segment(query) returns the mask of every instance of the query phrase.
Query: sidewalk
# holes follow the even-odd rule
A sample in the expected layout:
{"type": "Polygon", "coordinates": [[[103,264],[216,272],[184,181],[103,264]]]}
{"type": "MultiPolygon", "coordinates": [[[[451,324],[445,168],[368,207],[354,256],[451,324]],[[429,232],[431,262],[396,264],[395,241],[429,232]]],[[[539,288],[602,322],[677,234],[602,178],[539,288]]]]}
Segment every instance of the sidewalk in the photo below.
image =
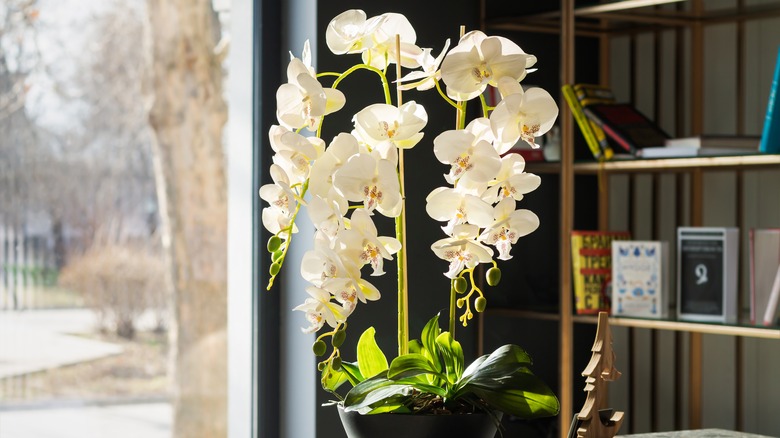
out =
{"type": "MultiPolygon", "coordinates": [[[[172,423],[172,409],[170,403],[153,400],[145,400],[138,403],[122,400],[114,400],[110,403],[89,403],[78,401],[50,401],[42,403],[10,405],[0,400],[0,438],[170,438],[172,423]]],[[[95,322],[93,313],[86,309],[54,310],[0,311],[0,379],[9,378],[11,383],[27,374],[93,360],[121,353],[124,349],[116,344],[89,339],[82,335],[95,332],[95,322]]]]}
{"type": "Polygon", "coordinates": [[[171,438],[172,407],[167,403],[146,403],[144,404],[135,404],[100,406],[89,406],[10,411],[0,411],[0,438],[167,438],[171,438]]]}
{"type": "Polygon", "coordinates": [[[67,310],[0,311],[0,378],[12,377],[97,359],[122,352],[122,348],[118,345],[77,336],[94,331],[94,318],[91,311],[84,309],[67,310]]]}

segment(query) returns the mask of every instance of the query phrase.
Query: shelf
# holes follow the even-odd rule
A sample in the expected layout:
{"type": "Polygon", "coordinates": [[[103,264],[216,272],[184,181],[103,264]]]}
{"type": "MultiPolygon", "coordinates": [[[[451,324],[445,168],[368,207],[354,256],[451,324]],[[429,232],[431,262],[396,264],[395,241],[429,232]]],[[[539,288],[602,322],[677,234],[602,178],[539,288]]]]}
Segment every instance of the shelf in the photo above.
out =
{"type": "MultiPolygon", "coordinates": [[[[771,339],[780,339],[780,327],[764,327],[744,325],[734,325],[715,323],[691,322],[687,321],[646,319],[619,317],[610,317],[609,319],[611,326],[616,326],[653,329],[677,331],[747,337],[771,339]]],[[[597,320],[596,316],[586,315],[573,316],[573,321],[579,323],[590,323],[595,324],[597,320]]]]}
{"type": "MultiPolygon", "coordinates": [[[[688,332],[771,339],[780,339],[780,326],[769,327],[754,326],[741,324],[729,324],[683,321],[668,319],[663,320],[621,317],[609,317],[610,324],[614,326],[688,332]]],[[[560,316],[556,313],[502,308],[495,308],[484,311],[486,315],[529,319],[535,320],[558,321],[560,316]]],[[[576,323],[596,324],[598,318],[594,315],[573,315],[572,320],[576,323]]]]}
{"type": "MultiPolygon", "coordinates": [[[[573,165],[574,173],[579,174],[620,173],[646,173],[669,172],[683,172],[695,169],[725,170],[730,169],[759,169],[765,167],[773,167],[780,166],[780,155],[774,154],[754,154],[750,155],[744,155],[709,157],[694,157],[651,159],[634,159],[616,160],[602,163],[596,162],[580,162],[573,165]]],[[[560,164],[556,162],[528,162],[527,171],[540,174],[559,173],[560,169],[560,164]]]]}
{"type": "MultiPolygon", "coordinates": [[[[698,15],[686,9],[658,9],[649,7],[672,3],[677,3],[686,0],[625,0],[575,8],[574,15],[580,18],[575,24],[577,35],[594,36],[609,34],[645,32],[654,28],[685,27],[697,22],[705,25],[768,18],[780,15],[780,9],[776,3],[712,9],[704,11],[698,15]]],[[[520,16],[505,16],[486,20],[486,25],[489,29],[513,31],[526,31],[550,33],[560,32],[560,10],[520,16]]]]}

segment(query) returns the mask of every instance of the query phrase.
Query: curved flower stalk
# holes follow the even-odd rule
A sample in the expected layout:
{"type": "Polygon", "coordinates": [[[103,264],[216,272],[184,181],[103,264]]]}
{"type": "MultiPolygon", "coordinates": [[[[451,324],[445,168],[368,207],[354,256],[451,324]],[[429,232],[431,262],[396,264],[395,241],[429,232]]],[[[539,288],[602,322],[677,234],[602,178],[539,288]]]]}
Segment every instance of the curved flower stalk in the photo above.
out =
{"type": "Polygon", "coordinates": [[[273,234],[268,243],[271,259],[269,290],[285,261],[301,208],[305,208],[315,227],[314,248],[306,252],[300,262],[300,274],[309,283],[307,299],[293,310],[303,312],[307,325],[302,331],[319,333],[311,349],[318,356],[326,356],[330,339],[331,353],[319,362],[323,387],[332,392],[351,409],[367,412],[405,412],[417,406],[455,401],[483,409],[485,401],[493,408],[527,417],[555,414],[558,402],[546,386],[530,374],[528,356],[517,346],[508,346],[464,369],[462,350],[454,337],[455,307],[463,309],[459,320],[466,325],[476,312],[484,311],[487,301],[474,276],[481,264],[492,264],[486,274],[488,285],[495,286],[501,277],[496,260],[511,260],[511,248],[540,225],[535,213],[518,207],[524,196],[539,187],[540,177],[526,172],[522,156],[507,153],[518,140],[536,147],[535,139],[551,129],[559,110],[549,93],[537,88],[523,89],[519,84],[537,60],[510,40],[476,31],[465,34],[451,51],[448,39],[435,59],[430,48],[418,48],[416,32],[405,16],[391,12],[370,18],[361,10],[348,10],[334,18],[326,29],[326,43],[334,54],[357,54],[362,60],[343,72],[315,73],[308,41],[299,59],[292,55],[287,68],[287,82],[277,89],[277,123],[268,132],[273,151],[272,182],[260,188],[260,197],[269,204],[262,212],[263,226],[273,234]],[[450,331],[440,332],[437,316],[426,326],[419,341],[409,341],[405,321],[405,256],[404,239],[406,224],[403,187],[403,151],[427,146],[422,142],[429,115],[424,107],[413,100],[401,104],[401,90],[426,91],[434,88],[459,113],[455,129],[442,132],[432,139],[434,156],[449,169],[443,176],[448,186],[436,188],[426,197],[426,213],[441,223],[445,236],[431,245],[432,253],[449,263],[444,275],[450,283],[450,331]],[[380,299],[382,293],[363,276],[380,276],[395,257],[398,261],[399,355],[390,365],[376,344],[372,327],[358,341],[358,363],[342,362],[340,347],[344,340],[347,321],[360,304],[380,299]],[[369,70],[379,76],[386,101],[368,105],[353,115],[351,131],[338,133],[329,143],[320,137],[326,117],[345,107],[346,97],[336,87],[357,70],[369,70]],[[480,97],[484,114],[467,124],[465,118],[467,101],[480,97]],[[396,219],[396,236],[381,236],[374,221],[383,217],[396,219]],[[489,87],[497,87],[503,100],[494,108],[487,107],[481,94],[489,87]],[[396,85],[399,91],[394,105],[385,71],[393,63],[397,68],[396,85]],[[354,386],[344,400],[334,390],[346,380],[354,386]],[[509,380],[484,386],[498,371],[509,380]],[[329,87],[320,80],[335,77],[329,87]],[[404,77],[401,68],[414,69],[404,77]],[[301,135],[306,129],[315,135],[301,135]]]}

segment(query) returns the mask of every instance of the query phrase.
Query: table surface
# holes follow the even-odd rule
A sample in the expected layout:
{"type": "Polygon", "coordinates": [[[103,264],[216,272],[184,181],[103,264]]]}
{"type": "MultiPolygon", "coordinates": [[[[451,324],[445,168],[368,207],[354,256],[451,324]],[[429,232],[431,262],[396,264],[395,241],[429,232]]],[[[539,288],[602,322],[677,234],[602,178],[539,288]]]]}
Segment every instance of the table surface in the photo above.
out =
{"type": "Polygon", "coordinates": [[[770,438],[768,436],[718,429],[702,429],[700,430],[677,431],[665,432],[659,432],[642,434],[618,435],[618,437],[635,438],[770,438]]]}

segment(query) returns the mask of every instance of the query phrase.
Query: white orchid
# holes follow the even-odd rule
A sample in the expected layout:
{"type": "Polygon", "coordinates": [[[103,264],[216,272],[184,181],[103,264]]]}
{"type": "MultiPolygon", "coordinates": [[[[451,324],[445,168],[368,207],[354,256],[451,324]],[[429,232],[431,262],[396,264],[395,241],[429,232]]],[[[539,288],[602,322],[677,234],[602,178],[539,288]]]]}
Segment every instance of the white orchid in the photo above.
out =
{"type": "Polygon", "coordinates": [[[450,171],[445,177],[449,183],[453,184],[461,180],[469,180],[476,183],[485,183],[493,179],[501,168],[501,160],[499,155],[491,144],[492,136],[485,128],[488,119],[481,118],[473,121],[463,130],[455,130],[445,131],[434,139],[434,154],[439,161],[450,166],[450,171]]]}
{"type": "Polygon", "coordinates": [[[307,251],[302,258],[300,269],[302,277],[307,281],[321,288],[323,283],[331,278],[350,277],[343,258],[337,251],[330,247],[330,240],[323,233],[319,232],[315,234],[314,245],[314,249],[307,251]]]}
{"type": "Polygon", "coordinates": [[[424,108],[413,101],[409,101],[400,107],[384,104],[376,104],[370,105],[359,112],[353,118],[355,129],[360,139],[367,143],[372,149],[382,143],[390,142],[399,148],[406,149],[412,148],[422,139],[423,135],[421,131],[427,123],[428,117],[424,108]]]}
{"type": "Polygon", "coordinates": [[[397,81],[399,83],[398,88],[401,90],[408,90],[415,88],[419,91],[424,91],[434,87],[437,81],[441,79],[441,73],[439,67],[446,54],[451,41],[447,39],[444,47],[438,57],[434,58],[431,54],[432,49],[428,48],[422,49],[422,53],[418,57],[418,63],[420,64],[421,70],[411,72],[397,81]]]}
{"type": "MultiPolygon", "coordinates": [[[[540,88],[531,88],[525,91],[518,85],[515,92],[504,97],[491,114],[490,119],[491,125],[498,142],[502,145],[499,149],[500,153],[508,151],[518,140],[522,140],[534,147],[539,147],[535,142],[535,137],[539,137],[551,129],[558,115],[558,108],[556,102],[548,92],[540,88]]],[[[517,83],[507,78],[507,84],[517,83]]]]}
{"type": "Polygon", "coordinates": [[[439,221],[447,221],[447,225],[441,228],[448,234],[451,234],[454,227],[460,224],[469,223],[483,228],[489,226],[493,221],[493,207],[479,197],[471,194],[465,193],[453,188],[440,187],[431,192],[426,199],[426,210],[430,217],[439,221]]]}
{"type": "MultiPolygon", "coordinates": [[[[262,221],[265,228],[270,232],[274,234],[280,234],[280,231],[289,227],[292,220],[292,216],[297,204],[297,199],[295,194],[290,187],[289,177],[280,166],[273,164],[270,168],[270,173],[274,183],[263,185],[259,190],[259,197],[269,203],[269,206],[264,208],[262,214],[262,221]]],[[[293,224],[291,231],[295,233],[298,231],[296,226],[293,224]]],[[[281,237],[285,239],[288,237],[287,233],[282,233],[281,237]]]]}
{"type": "Polygon", "coordinates": [[[344,322],[352,311],[331,301],[331,294],[324,290],[315,286],[308,286],[305,291],[312,297],[306,299],[304,303],[294,308],[293,310],[305,312],[305,317],[311,325],[307,328],[302,328],[303,333],[310,333],[315,332],[322,328],[325,323],[334,328],[340,323],[344,322]]]}
{"type": "Polygon", "coordinates": [[[337,111],[345,105],[345,97],[341,91],[331,88],[324,88],[316,78],[316,74],[311,64],[311,56],[307,39],[303,53],[303,61],[292,56],[287,68],[287,83],[280,86],[276,91],[277,109],[277,118],[280,124],[292,130],[296,130],[305,127],[311,131],[315,131],[323,116],[337,111]]]}
{"type": "Polygon", "coordinates": [[[523,209],[515,210],[516,202],[513,198],[509,197],[504,199],[495,206],[494,215],[495,220],[493,224],[480,235],[479,239],[483,242],[496,247],[499,253],[498,259],[505,260],[511,259],[510,251],[513,244],[517,243],[518,239],[536,230],[540,224],[538,216],[529,210],[523,209]]]}
{"type": "Polygon", "coordinates": [[[478,236],[479,229],[476,225],[466,224],[462,224],[454,227],[453,232],[453,236],[435,242],[431,247],[434,253],[439,257],[450,262],[449,269],[445,274],[448,278],[456,278],[464,268],[475,268],[479,263],[488,263],[492,261],[493,251],[476,240],[478,236]]]}
{"type": "Polygon", "coordinates": [[[495,179],[489,183],[490,187],[482,194],[482,198],[486,201],[491,203],[496,203],[505,198],[510,197],[518,201],[522,200],[524,195],[533,191],[541,185],[541,178],[537,175],[524,172],[525,162],[522,156],[514,153],[510,153],[501,158],[501,168],[495,179]]]}
{"type": "Polygon", "coordinates": [[[314,163],[311,167],[309,177],[309,193],[323,198],[327,198],[341,203],[344,198],[337,192],[333,190],[333,176],[336,171],[348,161],[348,159],[359,152],[358,140],[352,135],[347,133],[341,133],[335,137],[326,150],[314,163]],[[342,199],[335,199],[339,197],[342,199]]]}
{"type": "Polygon", "coordinates": [[[297,133],[290,131],[286,128],[278,125],[273,125],[270,129],[269,133],[270,143],[272,148],[276,154],[272,157],[273,162],[282,168],[290,178],[293,185],[303,183],[309,176],[311,163],[319,157],[325,149],[324,143],[319,137],[305,137],[297,133]]]}
{"type": "MultiPolygon", "coordinates": [[[[539,217],[527,210],[515,210],[516,202],[540,185],[540,177],[525,172],[525,161],[517,154],[505,154],[520,139],[534,144],[534,138],[548,130],[557,116],[557,107],[548,93],[533,89],[524,92],[519,83],[537,60],[508,39],[473,31],[463,36],[452,50],[448,39],[437,57],[431,48],[418,47],[416,31],[402,14],[388,13],[369,18],[363,10],[353,9],[336,16],[327,26],[325,41],[334,54],[360,54],[362,61],[341,72],[318,74],[313,66],[310,42],[306,40],[299,58],[291,53],[286,72],[287,80],[276,92],[278,123],[267,132],[273,152],[271,171],[273,182],[260,188],[260,197],[269,204],[262,212],[263,226],[271,232],[267,247],[272,255],[268,290],[288,257],[292,234],[298,231],[295,222],[302,207],[316,229],[313,246],[300,261],[300,274],[311,285],[306,288],[309,297],[294,310],[304,312],[309,325],[302,330],[315,333],[326,325],[339,329],[320,334],[312,347],[319,357],[326,351],[325,338],[330,337],[334,352],[319,363],[320,370],[338,371],[339,352],[346,320],[360,303],[380,299],[380,289],[362,277],[366,272],[373,276],[384,275],[384,263],[398,257],[398,294],[399,316],[406,311],[409,288],[404,280],[409,258],[402,231],[406,229],[405,196],[402,192],[404,150],[413,148],[422,141],[429,116],[424,107],[413,101],[395,105],[388,89],[387,67],[395,63],[414,70],[396,80],[397,90],[431,90],[446,82],[446,100],[458,109],[458,128],[465,123],[466,101],[477,97],[489,86],[497,87],[503,99],[495,108],[483,107],[483,114],[462,128],[443,132],[433,139],[433,152],[439,161],[450,167],[444,178],[452,186],[435,188],[426,198],[426,214],[443,224],[442,230],[449,236],[432,244],[432,252],[449,263],[445,276],[454,279],[452,289],[462,294],[453,305],[463,309],[462,324],[484,309],[485,297],[473,270],[481,263],[492,263],[485,280],[495,286],[498,268],[493,258],[509,259],[512,245],[539,226],[539,217]],[[353,114],[351,131],[338,133],[327,146],[321,137],[324,117],[345,106],[345,95],[336,89],[349,75],[363,69],[380,77],[386,101],[369,105],[353,114]],[[376,211],[397,221],[395,236],[379,235],[376,211]],[[316,136],[300,135],[304,129],[317,132],[316,136]],[[470,288],[462,291],[464,281],[472,283],[470,288]]],[[[408,335],[399,318],[399,351],[408,335]]]]}
{"type": "Polygon", "coordinates": [[[481,94],[488,85],[497,86],[499,78],[507,76],[518,82],[525,77],[527,68],[536,63],[536,57],[525,53],[522,49],[510,40],[502,37],[494,36],[489,37],[480,31],[472,31],[463,36],[456,47],[445,56],[441,70],[442,79],[447,84],[447,94],[454,99],[461,101],[469,100],[481,94]]]}
{"type": "Polygon", "coordinates": [[[395,166],[388,160],[376,158],[372,155],[362,153],[351,157],[335,174],[333,178],[334,187],[349,201],[363,203],[364,208],[369,212],[376,210],[388,217],[396,217],[400,214],[402,206],[402,200],[400,192],[400,188],[395,166]]]}
{"type": "Polygon", "coordinates": [[[381,16],[383,22],[370,35],[372,41],[362,53],[363,62],[382,71],[390,64],[396,63],[398,56],[398,51],[396,45],[396,34],[400,41],[400,57],[402,66],[408,68],[416,68],[420,66],[418,59],[422,53],[422,49],[415,45],[416,39],[416,32],[408,20],[404,15],[396,13],[386,13],[381,16]]]}
{"type": "Polygon", "coordinates": [[[350,221],[350,228],[339,234],[336,245],[340,245],[351,260],[359,260],[360,265],[369,264],[373,267],[373,276],[383,275],[383,260],[392,260],[392,255],[401,249],[401,244],[396,238],[385,236],[378,236],[376,227],[368,213],[364,210],[355,210],[352,215],[350,221]]]}
{"type": "Polygon", "coordinates": [[[344,217],[349,206],[342,196],[336,196],[325,198],[315,195],[309,200],[307,208],[310,218],[316,229],[320,231],[330,239],[334,239],[338,233],[344,228],[344,217]]]}
{"type": "Polygon", "coordinates": [[[371,47],[373,43],[371,36],[387,17],[379,16],[368,19],[364,11],[356,9],[345,11],[331,20],[326,30],[326,42],[330,50],[335,54],[360,53],[371,47]]]}

